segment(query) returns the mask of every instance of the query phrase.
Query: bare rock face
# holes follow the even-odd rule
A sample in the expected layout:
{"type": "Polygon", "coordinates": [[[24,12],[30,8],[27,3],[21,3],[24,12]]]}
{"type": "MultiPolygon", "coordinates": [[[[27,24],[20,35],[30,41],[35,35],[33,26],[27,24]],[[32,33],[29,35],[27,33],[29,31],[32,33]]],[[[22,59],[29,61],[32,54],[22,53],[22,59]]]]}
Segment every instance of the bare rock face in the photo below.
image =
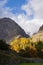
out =
{"type": "Polygon", "coordinates": [[[40,40],[41,41],[43,41],[43,24],[39,29],[39,31],[32,36],[32,41],[36,42],[40,40]]]}
{"type": "Polygon", "coordinates": [[[39,30],[40,31],[38,32],[43,31],[43,25],[42,25],[39,30]]]}
{"type": "Polygon", "coordinates": [[[14,21],[9,18],[4,18],[0,19],[0,39],[3,39],[8,42],[9,41],[15,37],[19,35],[20,35],[24,37],[29,37],[21,27],[14,21]]]}

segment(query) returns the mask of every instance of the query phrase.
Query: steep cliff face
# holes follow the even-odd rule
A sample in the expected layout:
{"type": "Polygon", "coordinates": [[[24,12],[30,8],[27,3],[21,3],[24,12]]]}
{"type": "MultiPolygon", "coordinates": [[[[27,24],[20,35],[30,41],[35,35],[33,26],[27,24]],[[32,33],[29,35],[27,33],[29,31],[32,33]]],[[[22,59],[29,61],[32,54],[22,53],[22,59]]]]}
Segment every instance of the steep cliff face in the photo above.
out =
{"type": "Polygon", "coordinates": [[[17,36],[20,35],[24,37],[28,37],[28,36],[22,28],[14,21],[9,18],[4,18],[0,19],[0,39],[4,39],[4,40],[8,41],[17,36]]]}

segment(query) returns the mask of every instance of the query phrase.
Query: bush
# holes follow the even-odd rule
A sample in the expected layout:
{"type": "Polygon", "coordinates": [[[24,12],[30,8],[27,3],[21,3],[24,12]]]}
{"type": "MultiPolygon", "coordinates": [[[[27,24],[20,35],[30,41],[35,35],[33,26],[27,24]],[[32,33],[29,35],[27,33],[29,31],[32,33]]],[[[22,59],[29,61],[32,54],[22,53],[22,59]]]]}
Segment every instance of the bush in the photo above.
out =
{"type": "Polygon", "coordinates": [[[4,40],[0,40],[0,49],[3,50],[8,50],[9,49],[9,45],[7,44],[6,43],[4,40]]]}
{"type": "Polygon", "coordinates": [[[42,58],[43,58],[43,52],[41,51],[43,48],[43,42],[39,40],[36,45],[35,48],[36,46],[37,51],[37,55],[42,58]]]}

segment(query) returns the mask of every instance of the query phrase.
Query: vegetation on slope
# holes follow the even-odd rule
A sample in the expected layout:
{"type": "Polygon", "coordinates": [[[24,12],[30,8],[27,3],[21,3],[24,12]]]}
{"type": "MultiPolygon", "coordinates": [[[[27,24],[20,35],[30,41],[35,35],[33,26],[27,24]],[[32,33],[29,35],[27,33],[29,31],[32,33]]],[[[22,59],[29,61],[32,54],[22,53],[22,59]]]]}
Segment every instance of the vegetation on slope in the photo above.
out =
{"type": "Polygon", "coordinates": [[[8,44],[6,44],[5,40],[0,40],[0,50],[9,50],[10,49],[8,44]]]}
{"type": "MultiPolygon", "coordinates": [[[[13,65],[16,65],[17,64],[18,65],[19,63],[30,63],[31,62],[32,63],[32,62],[43,62],[42,58],[41,60],[40,59],[36,59],[34,57],[36,57],[37,55],[35,50],[37,49],[37,52],[39,50],[40,51],[40,50],[42,51],[41,48],[43,48],[43,46],[41,47],[39,45],[37,46],[37,43],[36,46],[34,46],[35,43],[32,42],[30,43],[30,40],[28,38],[19,38],[19,39],[15,39],[16,40],[16,43],[15,44],[12,42],[10,46],[8,44],[6,44],[6,42],[4,40],[0,40],[0,63],[1,65],[12,65],[13,64],[13,65]],[[14,44],[16,46],[16,44],[18,44],[19,45],[19,49],[17,48],[18,46],[16,47],[18,50],[15,50],[15,48],[13,48],[14,44]],[[33,57],[33,58],[29,58],[29,57],[33,57]],[[19,42],[19,43],[17,43],[17,42],[19,42]],[[17,53],[15,51],[17,51],[17,53]],[[22,56],[21,58],[20,56],[22,56]],[[27,59],[26,57],[28,57],[27,59]],[[21,43],[20,43],[21,40],[21,43]],[[13,46],[12,43],[13,43],[13,46]],[[23,41],[23,40],[25,40],[23,41]],[[21,44],[21,46],[20,45],[21,44]],[[37,47],[35,48],[35,47],[37,47]],[[39,48],[40,47],[40,49],[39,48]],[[10,49],[10,48],[12,48],[10,49]],[[13,49],[11,50],[11,49],[13,49]],[[18,55],[20,55],[18,56],[18,55]],[[17,41],[18,40],[18,41],[17,41]],[[19,43],[20,43],[20,44],[19,43]]],[[[43,57],[43,55],[42,56],[41,55],[39,57],[43,57]]],[[[43,42],[40,42],[42,44],[43,42]]],[[[38,44],[39,44],[39,41],[38,44]]],[[[42,52],[41,52],[42,53],[42,52]]]]}
{"type": "Polygon", "coordinates": [[[38,42],[33,42],[31,38],[30,39],[28,38],[18,38],[16,39],[11,41],[10,43],[10,47],[11,49],[16,51],[20,56],[27,57],[38,57],[43,58],[43,42],[39,40],[38,42]],[[38,54],[39,54],[39,55],[38,56],[38,54]]]}

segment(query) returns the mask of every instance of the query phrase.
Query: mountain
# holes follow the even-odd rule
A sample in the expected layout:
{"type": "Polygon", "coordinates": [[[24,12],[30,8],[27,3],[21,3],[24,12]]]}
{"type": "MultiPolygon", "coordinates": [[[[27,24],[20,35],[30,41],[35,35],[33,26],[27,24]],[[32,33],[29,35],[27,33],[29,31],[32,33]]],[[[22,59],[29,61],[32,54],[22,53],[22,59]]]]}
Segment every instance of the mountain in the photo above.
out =
{"type": "Polygon", "coordinates": [[[38,29],[40,30],[31,37],[33,42],[39,41],[39,40],[43,41],[43,25],[38,29]]]}
{"type": "Polygon", "coordinates": [[[40,32],[43,31],[43,25],[42,25],[39,30],[40,32]]]}
{"type": "Polygon", "coordinates": [[[18,36],[29,37],[25,32],[16,22],[9,18],[3,18],[1,19],[0,20],[0,39],[3,39],[7,41],[7,42],[14,38],[14,37],[18,36]]]}

